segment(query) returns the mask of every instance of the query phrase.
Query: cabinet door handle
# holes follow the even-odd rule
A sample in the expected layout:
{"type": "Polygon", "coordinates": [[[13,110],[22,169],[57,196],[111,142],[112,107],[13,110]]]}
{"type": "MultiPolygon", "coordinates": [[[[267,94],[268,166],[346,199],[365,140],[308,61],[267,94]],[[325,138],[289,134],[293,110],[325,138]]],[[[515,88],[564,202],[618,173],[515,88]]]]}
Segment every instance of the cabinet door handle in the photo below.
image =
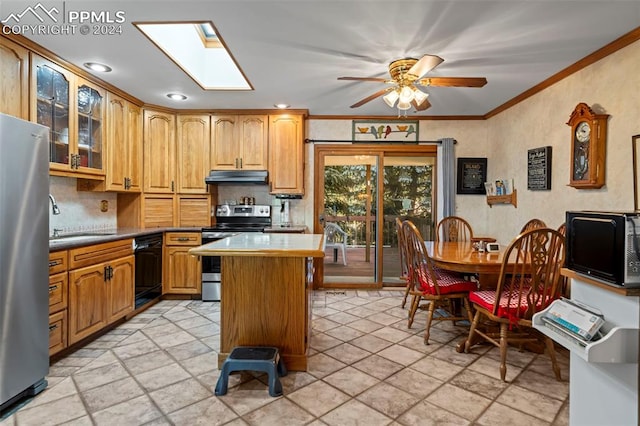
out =
{"type": "Polygon", "coordinates": [[[105,283],[109,279],[108,272],[108,266],[106,266],[105,265],[103,275],[105,283]]]}
{"type": "Polygon", "coordinates": [[[188,242],[189,240],[189,238],[187,237],[181,237],[177,238],[177,241],[184,242],[188,242]]]}
{"type": "Polygon", "coordinates": [[[110,281],[113,277],[113,267],[109,266],[108,267],[109,275],[109,279],[110,281]]]}
{"type": "Polygon", "coordinates": [[[50,293],[56,290],[57,288],[58,290],[58,285],[51,285],[53,286],[49,286],[49,291],[50,293]]]}
{"type": "Polygon", "coordinates": [[[175,192],[174,183],[174,181],[171,181],[171,191],[174,192],[175,192]]]}
{"type": "Polygon", "coordinates": [[[235,158],[234,164],[235,168],[238,168],[238,158],[235,158]]]}
{"type": "Polygon", "coordinates": [[[242,159],[241,157],[239,161],[240,161],[240,168],[242,169],[243,168],[242,159]]]}
{"type": "Polygon", "coordinates": [[[58,328],[58,324],[52,324],[54,325],[49,325],[49,330],[50,332],[58,328]]]}
{"type": "Polygon", "coordinates": [[[60,260],[52,260],[54,261],[49,261],[49,266],[50,268],[61,264],[63,262],[60,260]]]}

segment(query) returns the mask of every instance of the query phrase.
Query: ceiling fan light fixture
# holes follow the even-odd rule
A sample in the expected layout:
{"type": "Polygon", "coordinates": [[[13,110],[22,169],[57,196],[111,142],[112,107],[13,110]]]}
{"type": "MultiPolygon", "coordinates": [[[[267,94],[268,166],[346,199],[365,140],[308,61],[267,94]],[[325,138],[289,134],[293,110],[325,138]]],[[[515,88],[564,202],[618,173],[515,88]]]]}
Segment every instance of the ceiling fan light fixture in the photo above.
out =
{"type": "Polygon", "coordinates": [[[410,109],[411,108],[411,104],[409,100],[409,102],[405,102],[401,100],[400,99],[397,106],[398,110],[405,111],[410,109]]]}
{"type": "Polygon", "coordinates": [[[388,106],[392,108],[394,107],[395,103],[398,100],[399,96],[397,89],[392,91],[390,91],[387,95],[383,96],[383,99],[388,106]]]}
{"type": "Polygon", "coordinates": [[[399,97],[399,101],[403,103],[410,103],[414,98],[414,94],[412,90],[409,86],[404,86],[400,91],[399,97]]]}
{"type": "Polygon", "coordinates": [[[414,99],[417,105],[419,105],[423,104],[426,99],[428,98],[428,94],[425,93],[416,88],[414,88],[414,92],[413,93],[414,99]]]}

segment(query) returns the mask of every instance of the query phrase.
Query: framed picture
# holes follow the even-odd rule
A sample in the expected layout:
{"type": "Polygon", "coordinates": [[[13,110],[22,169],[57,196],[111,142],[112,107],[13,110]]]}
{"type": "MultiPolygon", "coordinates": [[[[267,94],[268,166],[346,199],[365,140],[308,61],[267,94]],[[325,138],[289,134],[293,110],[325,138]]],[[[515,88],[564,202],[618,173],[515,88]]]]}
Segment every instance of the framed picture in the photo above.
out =
{"type": "Polygon", "coordinates": [[[640,134],[632,137],[632,143],[633,165],[633,177],[634,199],[634,207],[635,211],[640,211],[640,134]]]}
{"type": "Polygon", "coordinates": [[[528,150],[527,165],[527,189],[532,190],[551,190],[551,182],[552,146],[547,146],[528,150]]]}
{"type": "Polygon", "coordinates": [[[387,141],[415,143],[419,140],[418,135],[419,122],[416,120],[407,120],[403,121],[397,120],[391,120],[387,121],[381,120],[352,120],[352,141],[362,141],[373,142],[378,141],[382,142],[387,141]]]}
{"type": "Polygon", "coordinates": [[[487,180],[487,158],[457,158],[457,194],[486,194],[485,183],[487,180]]]}

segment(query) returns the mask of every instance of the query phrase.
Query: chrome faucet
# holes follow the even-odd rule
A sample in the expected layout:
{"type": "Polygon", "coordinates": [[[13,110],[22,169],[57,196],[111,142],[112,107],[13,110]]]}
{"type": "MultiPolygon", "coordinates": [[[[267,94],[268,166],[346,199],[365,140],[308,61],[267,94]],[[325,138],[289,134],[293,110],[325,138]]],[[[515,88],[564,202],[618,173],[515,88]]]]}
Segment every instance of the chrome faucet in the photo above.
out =
{"type": "Polygon", "coordinates": [[[49,194],[49,198],[51,202],[52,206],[52,211],[53,215],[58,215],[60,214],[60,210],[55,199],[52,194],[49,194]]]}

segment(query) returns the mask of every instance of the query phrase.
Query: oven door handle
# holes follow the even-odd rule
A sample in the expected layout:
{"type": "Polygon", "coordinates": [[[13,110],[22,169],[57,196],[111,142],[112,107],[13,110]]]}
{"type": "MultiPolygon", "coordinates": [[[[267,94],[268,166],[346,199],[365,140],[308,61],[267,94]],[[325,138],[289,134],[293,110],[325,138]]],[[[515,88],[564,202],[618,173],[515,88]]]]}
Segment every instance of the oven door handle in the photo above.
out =
{"type": "Polygon", "coordinates": [[[134,244],[134,251],[138,251],[147,249],[151,246],[148,244],[143,244],[137,245],[139,244],[134,244]]]}

